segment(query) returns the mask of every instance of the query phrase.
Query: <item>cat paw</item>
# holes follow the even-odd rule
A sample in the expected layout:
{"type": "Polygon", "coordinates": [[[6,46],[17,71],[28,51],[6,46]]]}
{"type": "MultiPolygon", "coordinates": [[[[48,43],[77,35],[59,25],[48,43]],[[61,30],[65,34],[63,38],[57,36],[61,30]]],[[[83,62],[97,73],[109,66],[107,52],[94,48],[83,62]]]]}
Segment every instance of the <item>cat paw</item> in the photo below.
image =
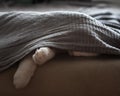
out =
{"type": "Polygon", "coordinates": [[[25,88],[23,87],[27,86],[28,82],[29,84],[30,78],[27,77],[27,76],[19,74],[15,74],[13,79],[13,83],[16,89],[25,88]]]}
{"type": "Polygon", "coordinates": [[[70,56],[97,56],[99,54],[95,53],[90,53],[84,52],[74,51],[70,51],[68,52],[70,56]]]}
{"type": "Polygon", "coordinates": [[[45,62],[49,60],[53,57],[54,57],[55,53],[53,50],[47,47],[42,47],[44,48],[37,49],[35,53],[33,55],[33,59],[36,64],[41,65],[45,63],[45,62]]]}

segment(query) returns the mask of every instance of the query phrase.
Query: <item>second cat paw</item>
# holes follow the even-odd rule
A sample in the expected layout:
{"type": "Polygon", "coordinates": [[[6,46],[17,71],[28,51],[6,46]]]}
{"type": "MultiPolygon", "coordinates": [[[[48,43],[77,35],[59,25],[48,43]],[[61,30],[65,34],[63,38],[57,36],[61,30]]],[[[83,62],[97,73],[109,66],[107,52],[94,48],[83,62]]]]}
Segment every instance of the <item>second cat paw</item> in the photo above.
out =
{"type": "Polygon", "coordinates": [[[55,55],[55,52],[51,49],[47,47],[43,47],[41,48],[36,50],[36,51],[33,55],[33,59],[36,64],[41,65],[43,64],[50,59],[55,55]]]}

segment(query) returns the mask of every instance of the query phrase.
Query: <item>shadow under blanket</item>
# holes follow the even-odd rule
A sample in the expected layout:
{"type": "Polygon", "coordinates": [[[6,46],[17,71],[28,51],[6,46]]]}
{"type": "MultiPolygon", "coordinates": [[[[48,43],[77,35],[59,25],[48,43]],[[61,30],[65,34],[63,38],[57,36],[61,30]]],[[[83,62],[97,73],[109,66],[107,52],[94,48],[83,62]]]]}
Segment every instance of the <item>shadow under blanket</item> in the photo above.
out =
{"type": "Polygon", "coordinates": [[[120,15],[118,14],[114,14],[109,12],[105,13],[94,14],[93,16],[90,16],[83,13],[77,12],[66,11],[36,12],[17,12],[13,11],[15,12],[0,12],[0,71],[2,71],[8,68],[14,64],[32,51],[38,48],[45,46],[57,48],[63,50],[75,50],[83,52],[88,52],[104,54],[113,54],[120,55],[120,15]]]}

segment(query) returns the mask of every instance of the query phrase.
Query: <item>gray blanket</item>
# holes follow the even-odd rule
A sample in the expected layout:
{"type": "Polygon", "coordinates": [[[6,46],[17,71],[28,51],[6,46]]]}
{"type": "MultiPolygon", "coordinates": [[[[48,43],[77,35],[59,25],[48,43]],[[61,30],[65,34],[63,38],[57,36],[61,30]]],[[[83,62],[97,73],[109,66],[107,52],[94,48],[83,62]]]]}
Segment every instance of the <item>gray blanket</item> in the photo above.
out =
{"type": "Polygon", "coordinates": [[[85,52],[90,52],[104,54],[113,54],[120,55],[120,19],[118,15],[119,14],[106,13],[94,14],[91,16],[79,12],[61,11],[57,12],[52,12],[4,12],[0,12],[0,71],[2,71],[8,68],[14,64],[28,54],[38,48],[41,47],[45,46],[57,48],[63,50],[75,50],[85,52]]]}

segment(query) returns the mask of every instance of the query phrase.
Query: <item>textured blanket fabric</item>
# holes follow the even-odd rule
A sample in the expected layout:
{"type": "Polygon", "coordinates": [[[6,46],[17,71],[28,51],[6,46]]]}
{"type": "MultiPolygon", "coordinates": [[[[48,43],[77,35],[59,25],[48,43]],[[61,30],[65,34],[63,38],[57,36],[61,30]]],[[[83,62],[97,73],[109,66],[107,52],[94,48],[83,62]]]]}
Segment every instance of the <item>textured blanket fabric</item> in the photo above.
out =
{"type": "Polygon", "coordinates": [[[0,71],[2,71],[8,68],[12,65],[14,64],[32,51],[38,48],[43,46],[47,46],[56,48],[64,50],[76,50],[84,52],[102,53],[107,54],[115,54],[120,55],[120,19],[118,15],[119,14],[106,13],[94,14],[91,16],[78,12],[62,11],[57,12],[52,12],[4,12],[0,12],[0,71]]]}

